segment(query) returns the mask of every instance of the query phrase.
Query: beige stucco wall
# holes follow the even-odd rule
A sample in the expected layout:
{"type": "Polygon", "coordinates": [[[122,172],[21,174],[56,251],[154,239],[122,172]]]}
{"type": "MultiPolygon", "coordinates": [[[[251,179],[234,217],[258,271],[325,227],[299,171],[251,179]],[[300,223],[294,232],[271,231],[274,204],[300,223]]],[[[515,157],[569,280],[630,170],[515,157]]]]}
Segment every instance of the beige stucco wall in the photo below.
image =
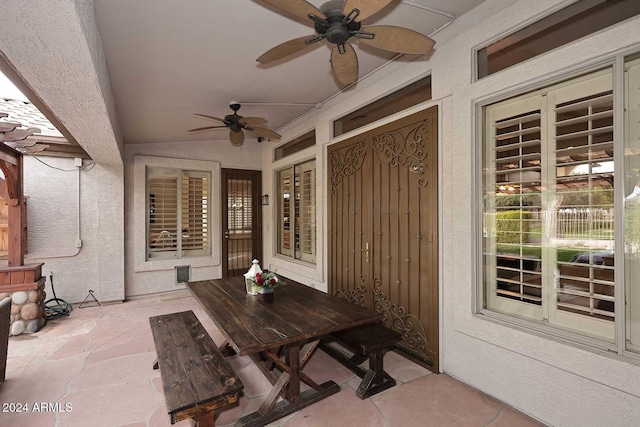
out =
{"type": "MultiPolygon", "coordinates": [[[[67,256],[75,250],[77,211],[77,173],[58,173],[32,160],[25,161],[25,193],[31,197],[30,229],[29,244],[34,253],[28,260],[45,262],[43,273],[53,272],[58,297],[73,302],[81,301],[92,288],[101,301],[124,300],[124,171],[121,151],[122,145],[102,44],[95,19],[92,0],[62,0],[53,2],[44,0],[3,1],[0,16],[0,50],[10,65],[29,87],[84,148],[97,164],[93,169],[82,173],[81,217],[83,246],[77,256],[67,256]]],[[[51,163],[73,170],[73,160],[55,160],[51,163]]],[[[51,295],[49,284],[46,291],[51,295]]]]}
{"type": "Polygon", "coordinates": [[[235,147],[228,141],[159,143],[127,145],[125,151],[125,179],[127,183],[125,192],[126,208],[126,247],[125,251],[126,267],[126,296],[131,297],[185,288],[183,284],[177,284],[175,278],[175,266],[191,265],[191,280],[201,280],[222,277],[222,266],[220,256],[221,251],[220,194],[220,168],[251,169],[260,169],[260,165],[261,147],[255,140],[247,138],[241,147],[235,147]],[[212,167],[212,175],[211,220],[210,227],[212,247],[212,256],[178,260],[168,260],[148,262],[144,260],[145,240],[145,215],[144,208],[145,192],[143,170],[145,162],[153,161],[162,167],[193,168],[200,171],[207,167],[212,167]]]}

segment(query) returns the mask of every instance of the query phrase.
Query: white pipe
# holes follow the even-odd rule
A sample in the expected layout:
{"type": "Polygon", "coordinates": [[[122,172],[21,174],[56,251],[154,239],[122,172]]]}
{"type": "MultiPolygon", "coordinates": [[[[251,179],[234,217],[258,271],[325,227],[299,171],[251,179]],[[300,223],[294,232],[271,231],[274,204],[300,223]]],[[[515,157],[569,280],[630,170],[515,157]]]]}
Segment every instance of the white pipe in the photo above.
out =
{"type": "Polygon", "coordinates": [[[237,102],[243,106],[249,105],[260,106],[299,106],[318,107],[322,104],[314,103],[295,103],[273,102],[247,102],[239,101],[237,102]]]}

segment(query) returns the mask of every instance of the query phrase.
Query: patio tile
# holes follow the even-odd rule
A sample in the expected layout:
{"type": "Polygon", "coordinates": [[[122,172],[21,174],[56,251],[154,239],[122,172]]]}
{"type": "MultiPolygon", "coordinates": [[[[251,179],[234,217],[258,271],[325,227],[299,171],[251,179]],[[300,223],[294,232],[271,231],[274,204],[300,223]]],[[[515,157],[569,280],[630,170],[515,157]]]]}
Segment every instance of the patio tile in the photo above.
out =
{"type": "Polygon", "coordinates": [[[390,427],[469,426],[483,426],[495,418],[503,406],[490,398],[444,374],[440,375],[429,375],[391,389],[384,393],[371,397],[390,427]]]}
{"type": "Polygon", "coordinates": [[[84,353],[87,345],[88,345],[90,337],[90,333],[85,333],[70,337],[66,344],[61,347],[57,352],[52,355],[50,359],[54,360],[61,359],[71,356],[84,353]]]}
{"type": "Polygon", "coordinates": [[[27,413],[2,414],[3,416],[0,422],[1,427],[49,427],[54,426],[56,422],[56,413],[38,413],[30,412],[27,413]]]}
{"type": "Polygon", "coordinates": [[[2,385],[0,398],[1,402],[22,402],[32,404],[36,402],[55,402],[66,393],[68,383],[80,370],[86,355],[78,355],[59,360],[47,361],[26,367],[19,375],[8,369],[5,381],[2,385]]]}
{"type": "MultiPolygon", "coordinates": [[[[404,357],[392,351],[385,353],[384,360],[384,367],[386,372],[398,381],[405,383],[424,376],[432,374],[429,370],[412,362],[404,357]]],[[[366,362],[366,366],[368,369],[368,362],[366,362]]]]}
{"type": "Polygon", "coordinates": [[[516,411],[508,407],[504,407],[497,416],[494,420],[487,424],[487,427],[537,427],[541,425],[535,421],[516,411]]]}
{"type": "MultiPolygon", "coordinates": [[[[69,316],[52,321],[36,334],[10,338],[6,381],[0,384],[0,401],[47,402],[72,403],[72,412],[13,414],[0,414],[0,427],[67,427],[86,426],[171,427],[164,400],[160,372],[151,368],[156,356],[148,321],[149,316],[180,311],[193,310],[216,342],[221,345],[223,337],[211,320],[192,297],[175,298],[154,296],[136,301],[73,310],[69,316]]],[[[397,386],[364,400],[358,399],[354,392],[362,380],[318,349],[305,368],[305,373],[318,382],[333,380],[342,386],[339,393],[272,423],[271,427],[353,426],[380,427],[446,426],[531,427],[538,425],[535,421],[465,385],[445,375],[434,375],[391,351],[385,357],[385,368],[398,382],[397,386]]],[[[247,356],[234,356],[227,359],[243,381],[245,389],[238,406],[219,411],[216,420],[216,426],[231,427],[239,417],[257,410],[271,388],[271,384],[247,356]]],[[[187,420],[174,425],[184,427],[191,425],[187,420]]]]}
{"type": "Polygon", "coordinates": [[[80,425],[89,425],[93,427],[110,427],[137,422],[146,422],[163,402],[163,398],[156,393],[148,380],[139,380],[114,385],[84,389],[66,395],[61,401],[72,404],[73,411],[59,414],[59,422],[58,427],[76,427],[80,425]],[[80,423],[85,420],[85,424],[80,423]]]}
{"type": "Polygon", "coordinates": [[[358,398],[353,390],[349,388],[343,388],[339,393],[335,394],[300,411],[289,421],[284,425],[288,427],[326,427],[330,426],[353,427],[382,427],[385,425],[382,417],[372,402],[368,399],[362,400],[358,398]]]}
{"type": "Polygon", "coordinates": [[[271,384],[254,363],[250,363],[242,369],[236,372],[244,385],[243,391],[245,396],[250,397],[262,396],[267,394],[272,388],[271,384]]]}
{"type": "Polygon", "coordinates": [[[126,384],[132,381],[138,381],[147,380],[153,373],[152,366],[155,359],[155,353],[148,352],[109,359],[96,363],[87,365],[77,377],[72,382],[70,386],[70,391],[86,390],[94,388],[115,385],[126,384]]]}

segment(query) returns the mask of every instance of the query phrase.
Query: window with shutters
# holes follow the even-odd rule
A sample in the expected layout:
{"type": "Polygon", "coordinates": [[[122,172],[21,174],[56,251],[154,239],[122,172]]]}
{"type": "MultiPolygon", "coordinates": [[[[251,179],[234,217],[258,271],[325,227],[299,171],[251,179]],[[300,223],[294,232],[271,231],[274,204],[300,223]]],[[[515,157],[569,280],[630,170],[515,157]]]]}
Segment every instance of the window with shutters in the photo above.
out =
{"type": "Polygon", "coordinates": [[[614,101],[612,69],[607,69],[532,93],[485,107],[485,134],[483,152],[484,189],[483,256],[484,308],[568,331],[611,342],[615,342],[616,310],[616,282],[614,273],[616,220],[614,213],[614,101]]]}
{"type": "Polygon", "coordinates": [[[164,258],[183,258],[210,254],[209,227],[209,194],[210,172],[194,171],[159,168],[147,168],[146,179],[146,188],[148,212],[147,229],[147,259],[164,258]]]}
{"type": "Polygon", "coordinates": [[[303,163],[291,166],[276,172],[276,177],[278,189],[277,221],[278,233],[277,254],[316,264],[316,163],[314,159],[303,163]]]}

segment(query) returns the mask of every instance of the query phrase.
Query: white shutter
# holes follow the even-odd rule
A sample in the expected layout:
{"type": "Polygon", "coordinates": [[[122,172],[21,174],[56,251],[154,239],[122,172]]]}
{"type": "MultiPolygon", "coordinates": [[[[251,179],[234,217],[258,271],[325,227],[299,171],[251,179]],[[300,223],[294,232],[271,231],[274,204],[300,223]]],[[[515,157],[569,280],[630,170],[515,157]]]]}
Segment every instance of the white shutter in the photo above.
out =
{"type": "Polygon", "coordinates": [[[278,202],[278,225],[279,231],[278,236],[278,253],[289,256],[293,255],[292,249],[293,241],[292,231],[293,221],[292,197],[293,189],[292,183],[293,179],[291,168],[277,172],[279,193],[278,202]]]}
{"type": "Polygon", "coordinates": [[[178,180],[177,171],[150,169],[147,172],[148,218],[148,258],[159,257],[176,256],[178,247],[178,180]]]}
{"type": "Polygon", "coordinates": [[[296,245],[296,258],[315,263],[316,257],[316,182],[315,177],[316,175],[315,160],[299,165],[295,167],[296,184],[296,191],[300,194],[296,198],[298,204],[296,207],[297,212],[296,219],[296,237],[298,241],[296,245]]]}
{"type": "Polygon", "coordinates": [[[499,311],[530,319],[542,319],[542,269],[541,242],[532,231],[541,225],[542,151],[544,134],[541,130],[545,125],[542,107],[543,99],[539,94],[522,99],[506,101],[487,108],[487,129],[488,143],[485,149],[485,242],[484,247],[485,267],[485,285],[487,289],[487,307],[499,311]]]}
{"type": "Polygon", "coordinates": [[[182,177],[182,188],[181,201],[182,219],[181,223],[182,231],[182,251],[195,251],[207,253],[209,246],[209,210],[208,206],[209,200],[208,194],[209,190],[209,181],[206,173],[199,172],[185,171],[182,177]]]}

